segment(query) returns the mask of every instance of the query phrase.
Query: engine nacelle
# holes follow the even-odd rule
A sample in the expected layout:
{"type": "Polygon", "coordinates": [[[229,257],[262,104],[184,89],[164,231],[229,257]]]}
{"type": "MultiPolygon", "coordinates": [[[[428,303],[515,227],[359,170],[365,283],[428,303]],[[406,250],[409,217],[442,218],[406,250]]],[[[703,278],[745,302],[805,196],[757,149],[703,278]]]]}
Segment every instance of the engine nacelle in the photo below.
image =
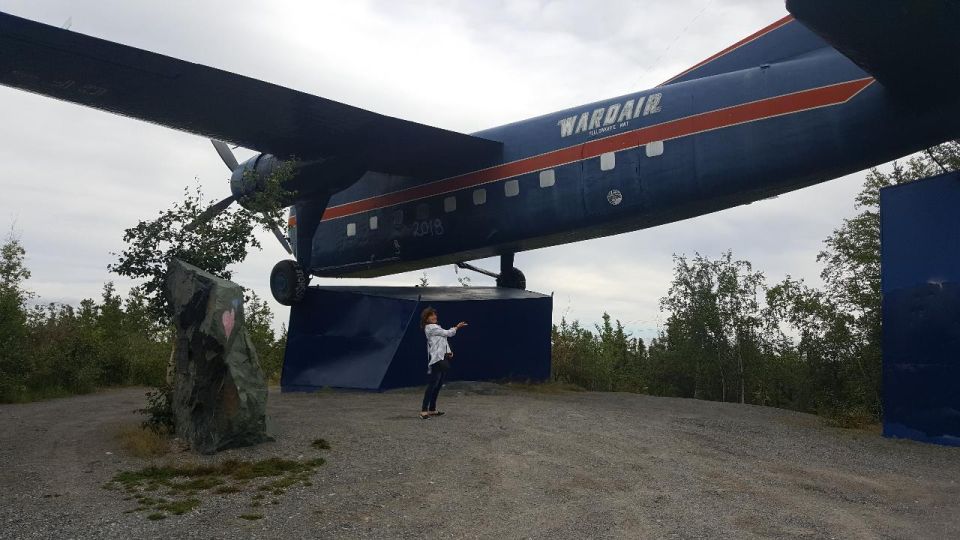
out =
{"type": "Polygon", "coordinates": [[[231,191],[241,206],[244,206],[244,199],[258,191],[278,166],[280,160],[269,154],[260,154],[243,162],[231,175],[230,184],[231,191]]]}
{"type": "MultiPolygon", "coordinates": [[[[294,161],[290,176],[284,180],[283,189],[290,193],[289,200],[282,201],[283,206],[290,206],[301,200],[326,200],[333,194],[351,185],[364,174],[365,170],[352,164],[334,160],[317,159],[306,161],[294,161]]],[[[290,163],[281,160],[270,154],[260,154],[240,164],[232,173],[230,183],[232,193],[243,207],[244,200],[263,188],[267,180],[281,165],[290,163]]]]}

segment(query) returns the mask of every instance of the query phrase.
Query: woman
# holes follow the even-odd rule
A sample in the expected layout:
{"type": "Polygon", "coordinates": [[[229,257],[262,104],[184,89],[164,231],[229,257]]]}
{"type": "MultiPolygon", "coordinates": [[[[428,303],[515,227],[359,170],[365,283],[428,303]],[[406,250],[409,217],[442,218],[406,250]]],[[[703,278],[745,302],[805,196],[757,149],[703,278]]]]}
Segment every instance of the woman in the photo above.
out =
{"type": "Polygon", "coordinates": [[[424,331],[427,341],[428,363],[428,384],[426,388],[419,417],[424,420],[434,416],[439,416],[445,413],[436,410],[436,403],[438,395],[443,383],[444,376],[450,365],[450,360],[453,354],[446,339],[454,336],[458,329],[467,326],[467,322],[459,322],[455,327],[445,330],[437,324],[438,317],[435,309],[429,307],[423,310],[421,317],[421,327],[424,331]]]}

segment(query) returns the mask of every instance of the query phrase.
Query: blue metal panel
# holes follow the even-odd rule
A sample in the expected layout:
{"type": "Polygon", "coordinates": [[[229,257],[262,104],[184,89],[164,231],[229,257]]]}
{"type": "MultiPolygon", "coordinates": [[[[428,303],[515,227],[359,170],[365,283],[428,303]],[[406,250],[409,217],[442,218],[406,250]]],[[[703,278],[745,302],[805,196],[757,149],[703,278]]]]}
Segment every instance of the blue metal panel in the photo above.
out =
{"type": "Polygon", "coordinates": [[[928,442],[960,446],[960,233],[960,174],[954,173],[881,190],[882,280],[883,302],[883,366],[884,434],[890,437],[902,437],[928,442]]]}
{"type": "Polygon", "coordinates": [[[550,330],[552,322],[552,298],[541,294],[510,289],[488,288],[311,287],[304,301],[291,309],[291,320],[281,385],[284,391],[310,391],[326,386],[375,390],[421,385],[425,383],[427,362],[425,337],[419,325],[419,316],[422,309],[430,305],[439,311],[441,324],[448,327],[463,319],[471,323],[449,342],[455,354],[448,380],[498,380],[507,379],[544,380],[550,377],[550,330]]]}
{"type": "Polygon", "coordinates": [[[415,315],[417,300],[363,295],[326,288],[309,287],[305,299],[292,308],[281,383],[284,390],[315,389],[325,386],[350,388],[377,389],[390,364],[398,344],[403,337],[409,322],[415,315]]]}

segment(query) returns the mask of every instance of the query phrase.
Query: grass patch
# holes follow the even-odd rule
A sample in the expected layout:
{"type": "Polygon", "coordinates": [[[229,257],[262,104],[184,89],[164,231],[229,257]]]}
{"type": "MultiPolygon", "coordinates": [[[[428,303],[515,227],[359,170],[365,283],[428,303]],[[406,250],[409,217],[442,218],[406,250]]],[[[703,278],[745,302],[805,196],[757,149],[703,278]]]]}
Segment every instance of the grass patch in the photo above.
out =
{"type": "Polygon", "coordinates": [[[317,438],[310,444],[313,448],[321,450],[329,450],[331,447],[328,441],[322,438],[317,438]]]}
{"type": "Polygon", "coordinates": [[[310,471],[314,468],[323,464],[322,460],[317,464],[315,459],[304,462],[277,458],[271,458],[257,462],[237,461],[229,461],[222,463],[222,474],[230,476],[237,480],[246,480],[264,477],[278,476],[289,473],[296,473],[310,471]]]}
{"type": "Polygon", "coordinates": [[[285,489],[304,480],[298,475],[288,475],[284,476],[267,484],[274,492],[278,489],[285,489]]]}
{"type": "Polygon", "coordinates": [[[148,514],[147,519],[155,521],[165,519],[166,515],[162,513],[156,512],[155,513],[148,514]]]}
{"type": "Polygon", "coordinates": [[[168,436],[151,430],[136,426],[127,426],[118,430],[116,437],[119,442],[121,448],[127,453],[135,457],[143,458],[159,457],[170,453],[170,440],[168,436]]]}
{"type": "Polygon", "coordinates": [[[196,491],[209,489],[219,486],[225,482],[222,479],[216,476],[203,476],[182,482],[170,482],[169,486],[172,491],[196,491]]]}
{"type": "Polygon", "coordinates": [[[201,501],[195,498],[191,498],[187,499],[179,500],[160,504],[157,505],[157,509],[169,512],[175,515],[181,515],[194,509],[200,505],[201,501]]]}
{"type": "Polygon", "coordinates": [[[247,491],[253,493],[253,502],[258,505],[265,491],[277,497],[296,484],[308,484],[309,477],[326,461],[321,458],[300,461],[276,458],[257,461],[228,460],[218,464],[203,465],[193,464],[150,466],[134,471],[122,471],[103,487],[136,501],[138,505],[137,511],[161,510],[148,515],[148,519],[164,519],[168,514],[181,515],[198,507],[201,503],[200,495],[209,493],[226,494],[247,491]],[[146,495],[162,488],[166,489],[164,498],[146,495]]]}
{"type": "Polygon", "coordinates": [[[241,519],[250,520],[258,520],[263,518],[264,516],[261,514],[242,514],[239,516],[241,519]]]}

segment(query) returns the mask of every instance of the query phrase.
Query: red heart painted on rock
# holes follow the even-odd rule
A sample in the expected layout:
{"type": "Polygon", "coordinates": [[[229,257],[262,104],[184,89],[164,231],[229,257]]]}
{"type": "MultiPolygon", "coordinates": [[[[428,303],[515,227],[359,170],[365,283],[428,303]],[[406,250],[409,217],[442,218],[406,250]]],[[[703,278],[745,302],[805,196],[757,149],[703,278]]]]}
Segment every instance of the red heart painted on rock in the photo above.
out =
{"type": "Polygon", "coordinates": [[[235,313],[231,308],[231,310],[223,312],[222,317],[222,322],[225,334],[228,340],[234,328],[235,322],[235,313]]]}

